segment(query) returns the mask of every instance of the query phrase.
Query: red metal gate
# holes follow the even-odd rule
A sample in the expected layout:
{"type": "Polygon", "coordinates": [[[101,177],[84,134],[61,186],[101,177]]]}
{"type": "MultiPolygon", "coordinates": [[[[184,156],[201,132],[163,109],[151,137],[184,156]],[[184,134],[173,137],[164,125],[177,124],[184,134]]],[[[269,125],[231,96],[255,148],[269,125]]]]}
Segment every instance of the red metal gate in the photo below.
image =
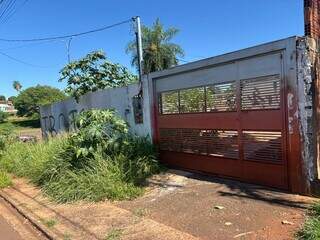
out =
{"type": "Polygon", "coordinates": [[[246,78],[239,78],[233,81],[214,83],[214,81],[205,85],[188,88],[176,89],[168,91],[156,91],[158,98],[157,135],[160,151],[161,160],[170,165],[182,168],[235,178],[245,181],[266,185],[283,189],[288,189],[286,146],[285,103],[285,83],[282,76],[281,55],[277,54],[277,70],[270,74],[246,78]]]}

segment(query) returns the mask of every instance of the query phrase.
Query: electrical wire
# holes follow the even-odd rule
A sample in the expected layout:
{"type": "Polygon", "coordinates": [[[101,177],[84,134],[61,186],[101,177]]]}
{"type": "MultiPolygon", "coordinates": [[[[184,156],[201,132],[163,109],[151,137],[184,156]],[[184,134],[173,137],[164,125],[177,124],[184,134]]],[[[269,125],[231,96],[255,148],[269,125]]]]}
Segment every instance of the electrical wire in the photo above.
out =
{"type": "Polygon", "coordinates": [[[7,23],[12,17],[13,16],[17,13],[15,12],[17,12],[30,0],[24,0],[22,4],[14,9],[9,13],[7,15],[3,21],[1,22],[3,23],[7,23]]]}
{"type": "Polygon", "coordinates": [[[11,56],[3,52],[0,52],[0,55],[4,56],[12,60],[25,65],[33,67],[42,68],[50,68],[50,66],[43,66],[37,65],[30,63],[24,61],[11,56]]]}
{"type": "Polygon", "coordinates": [[[7,15],[10,11],[14,11],[16,2],[16,0],[9,0],[9,1],[4,3],[2,6],[3,6],[3,10],[0,15],[0,23],[2,23],[7,16],[7,15]]]}
{"type": "Polygon", "coordinates": [[[131,22],[133,19],[131,18],[117,23],[99,28],[83,32],[72,34],[60,36],[48,37],[42,38],[24,39],[6,39],[0,38],[0,41],[7,42],[35,42],[46,41],[63,39],[81,36],[84,35],[90,34],[102,31],[127,23],[131,22]]]}

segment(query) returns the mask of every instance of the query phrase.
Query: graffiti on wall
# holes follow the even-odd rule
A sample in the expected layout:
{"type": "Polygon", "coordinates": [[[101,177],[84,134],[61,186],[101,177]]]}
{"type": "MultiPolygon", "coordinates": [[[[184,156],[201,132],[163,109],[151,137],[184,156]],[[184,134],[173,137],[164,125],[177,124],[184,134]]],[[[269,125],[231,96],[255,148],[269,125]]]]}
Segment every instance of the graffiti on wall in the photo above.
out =
{"type": "MultiPolygon", "coordinates": [[[[76,130],[77,126],[76,125],[76,118],[78,114],[78,111],[74,109],[74,110],[69,111],[69,112],[66,117],[65,114],[61,113],[58,115],[57,119],[52,115],[42,117],[42,119],[43,133],[44,137],[53,136],[57,135],[60,132],[65,132],[72,131],[76,130]]],[[[83,108],[80,112],[80,113],[84,111],[84,109],[83,108]]]]}

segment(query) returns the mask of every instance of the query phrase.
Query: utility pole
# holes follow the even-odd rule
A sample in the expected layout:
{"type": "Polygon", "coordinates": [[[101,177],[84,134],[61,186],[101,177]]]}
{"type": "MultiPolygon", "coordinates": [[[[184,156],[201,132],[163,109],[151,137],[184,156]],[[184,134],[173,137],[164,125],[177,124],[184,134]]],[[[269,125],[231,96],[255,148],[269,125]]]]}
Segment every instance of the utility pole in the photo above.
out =
{"type": "Polygon", "coordinates": [[[141,17],[137,16],[133,18],[133,20],[135,23],[135,28],[136,40],[137,50],[139,74],[139,80],[141,84],[143,72],[143,55],[142,44],[142,40],[141,23],[140,18],[141,17]]]}

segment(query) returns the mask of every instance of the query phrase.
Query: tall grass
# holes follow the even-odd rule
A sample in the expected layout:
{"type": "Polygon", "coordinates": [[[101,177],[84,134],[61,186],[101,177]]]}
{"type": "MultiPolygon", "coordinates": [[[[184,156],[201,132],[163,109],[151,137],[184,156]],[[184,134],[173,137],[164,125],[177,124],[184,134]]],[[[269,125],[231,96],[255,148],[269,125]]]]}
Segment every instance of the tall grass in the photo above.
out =
{"type": "Polygon", "coordinates": [[[66,136],[61,136],[46,141],[35,143],[24,143],[16,142],[7,147],[3,155],[0,159],[0,168],[19,177],[26,177],[33,183],[41,187],[43,191],[52,199],[60,203],[71,202],[79,200],[96,201],[100,201],[105,199],[116,200],[132,199],[142,194],[144,190],[143,185],[144,180],[149,176],[159,171],[160,167],[156,159],[155,151],[153,146],[147,138],[143,138],[131,136],[127,139],[127,143],[125,148],[111,154],[107,154],[98,150],[91,158],[76,158],[73,150],[70,146],[70,139],[66,136]],[[86,164],[75,164],[75,161],[81,162],[86,164]]]}
{"type": "Polygon", "coordinates": [[[11,185],[12,183],[11,179],[5,172],[0,170],[0,189],[5,188],[11,185]]]}
{"type": "Polygon", "coordinates": [[[302,229],[301,228],[297,234],[296,233],[296,238],[300,240],[319,240],[320,238],[320,202],[316,203],[311,207],[311,208],[308,214],[309,214],[309,216],[304,225],[302,229]]]}
{"type": "Polygon", "coordinates": [[[129,133],[127,123],[120,118],[111,110],[90,110],[81,114],[77,120],[78,131],[68,136],[62,136],[36,143],[29,143],[13,142],[3,148],[0,158],[0,168],[19,177],[26,177],[33,183],[41,187],[45,193],[57,202],[68,202],[80,200],[97,201],[105,199],[119,200],[130,199],[139,195],[144,191],[142,185],[146,178],[160,170],[155,150],[149,139],[135,136],[129,133]]]}
{"type": "Polygon", "coordinates": [[[7,171],[19,177],[25,177],[29,179],[34,183],[39,183],[46,168],[49,161],[55,158],[64,149],[67,144],[67,138],[62,136],[54,139],[50,139],[49,141],[44,141],[36,143],[27,143],[15,142],[6,147],[6,149],[3,155],[0,160],[0,167],[4,168],[7,171]]]}

